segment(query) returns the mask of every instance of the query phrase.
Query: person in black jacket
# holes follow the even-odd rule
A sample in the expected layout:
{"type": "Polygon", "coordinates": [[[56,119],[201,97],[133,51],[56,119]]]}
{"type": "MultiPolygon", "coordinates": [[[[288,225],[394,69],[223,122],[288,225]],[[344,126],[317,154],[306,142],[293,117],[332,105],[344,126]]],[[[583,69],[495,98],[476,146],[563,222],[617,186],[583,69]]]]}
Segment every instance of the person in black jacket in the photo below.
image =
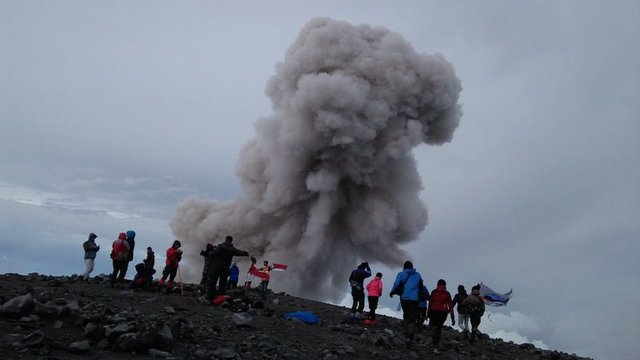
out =
{"type": "Polygon", "coordinates": [[[207,297],[211,302],[218,296],[224,295],[227,285],[227,281],[229,274],[229,269],[232,262],[233,256],[249,256],[248,252],[246,251],[235,248],[232,244],[233,239],[231,236],[227,236],[224,243],[214,247],[209,256],[211,259],[211,264],[207,276],[207,297]],[[215,288],[217,284],[219,288],[215,288]]]}
{"type": "Polygon", "coordinates": [[[468,295],[464,286],[459,284],[458,288],[458,292],[453,298],[453,304],[454,308],[457,304],[458,320],[458,325],[462,331],[465,339],[468,339],[469,329],[469,316],[467,313],[465,306],[462,305],[464,300],[466,299],[468,295]]]}
{"type": "Polygon", "coordinates": [[[364,293],[364,279],[365,279],[371,276],[371,270],[369,266],[368,262],[363,262],[355,269],[351,273],[349,278],[349,282],[351,286],[351,291],[353,302],[351,310],[352,314],[356,314],[356,310],[360,314],[363,312],[365,304],[364,303],[365,296],[364,293]]]}
{"type": "Polygon", "coordinates": [[[211,265],[212,257],[211,257],[214,247],[212,244],[208,243],[207,242],[205,250],[201,250],[200,255],[204,257],[204,263],[201,281],[199,286],[203,287],[206,286],[208,282],[207,279],[207,275],[209,271],[209,269],[211,265]]]}

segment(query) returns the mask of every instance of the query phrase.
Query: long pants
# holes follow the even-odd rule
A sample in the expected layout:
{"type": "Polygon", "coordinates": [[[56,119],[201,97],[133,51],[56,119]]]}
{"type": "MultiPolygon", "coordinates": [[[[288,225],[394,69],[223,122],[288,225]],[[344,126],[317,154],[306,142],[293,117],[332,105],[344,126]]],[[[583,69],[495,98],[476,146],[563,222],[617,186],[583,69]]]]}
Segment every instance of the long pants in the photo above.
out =
{"type": "Polygon", "coordinates": [[[227,289],[236,289],[237,287],[237,282],[239,281],[235,280],[229,280],[227,285],[227,289]]]}
{"type": "Polygon", "coordinates": [[[459,328],[464,332],[462,333],[467,333],[469,330],[469,316],[468,314],[458,313],[458,324],[459,328]]]}
{"type": "Polygon", "coordinates": [[[475,339],[476,334],[477,336],[478,331],[478,327],[481,321],[481,316],[471,315],[473,316],[470,316],[472,330],[471,331],[471,335],[470,340],[473,342],[475,339]]]}
{"type": "Polygon", "coordinates": [[[173,266],[167,265],[164,269],[162,274],[161,283],[164,283],[168,276],[169,280],[169,284],[172,285],[175,278],[177,274],[178,267],[177,266],[173,266]]]}
{"type": "Polygon", "coordinates": [[[426,319],[427,312],[427,308],[425,307],[419,307],[418,314],[417,323],[418,327],[421,327],[424,323],[426,319]]]}
{"type": "Polygon", "coordinates": [[[89,276],[89,275],[94,269],[94,259],[85,259],[85,271],[83,275],[84,280],[88,280],[89,276]]]}
{"type": "Polygon", "coordinates": [[[117,281],[122,283],[124,280],[128,266],[128,260],[113,260],[112,262],[113,268],[113,272],[111,276],[111,283],[112,285],[117,281]]]}
{"type": "Polygon", "coordinates": [[[375,311],[377,308],[379,297],[375,296],[368,296],[369,309],[369,313],[368,318],[372,320],[376,319],[375,318],[375,311]]]}
{"type": "Polygon", "coordinates": [[[229,264],[225,264],[213,263],[210,268],[209,272],[207,276],[208,280],[207,289],[207,299],[212,300],[217,296],[225,294],[229,272],[229,264]],[[215,287],[218,285],[218,288],[215,287]]]}
{"type": "Polygon", "coordinates": [[[429,314],[430,320],[430,324],[432,327],[432,343],[434,348],[438,348],[440,343],[441,335],[442,328],[449,312],[435,311],[431,310],[429,314]]]}
{"type": "Polygon", "coordinates": [[[417,320],[419,312],[418,301],[416,300],[401,300],[401,305],[403,312],[403,324],[405,328],[405,333],[409,340],[413,340],[414,335],[417,331],[417,320]]]}
{"type": "Polygon", "coordinates": [[[363,312],[365,306],[364,301],[365,297],[364,294],[364,290],[361,288],[352,287],[352,295],[353,301],[352,305],[351,312],[355,314],[356,312],[361,313],[363,312]]]}

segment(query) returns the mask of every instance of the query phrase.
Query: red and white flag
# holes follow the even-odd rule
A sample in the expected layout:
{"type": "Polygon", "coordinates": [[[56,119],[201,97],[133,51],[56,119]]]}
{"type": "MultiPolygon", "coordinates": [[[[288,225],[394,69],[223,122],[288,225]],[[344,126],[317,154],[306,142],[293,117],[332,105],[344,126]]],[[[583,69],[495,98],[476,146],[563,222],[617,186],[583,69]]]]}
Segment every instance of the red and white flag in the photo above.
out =
{"type": "Polygon", "coordinates": [[[284,264],[274,263],[273,266],[273,271],[283,271],[287,270],[288,266],[289,265],[284,264]]]}

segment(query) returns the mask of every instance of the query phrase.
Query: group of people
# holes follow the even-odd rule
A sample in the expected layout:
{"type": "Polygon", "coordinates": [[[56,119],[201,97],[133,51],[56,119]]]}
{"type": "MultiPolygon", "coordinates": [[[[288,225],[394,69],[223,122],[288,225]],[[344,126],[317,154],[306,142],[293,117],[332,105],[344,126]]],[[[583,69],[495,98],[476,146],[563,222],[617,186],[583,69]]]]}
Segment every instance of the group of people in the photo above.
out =
{"type": "MultiPolygon", "coordinates": [[[[463,285],[459,285],[457,294],[452,298],[446,287],[446,281],[442,279],[437,280],[437,286],[433,291],[429,292],[420,273],[415,270],[411,261],[406,261],[401,272],[397,274],[389,295],[399,295],[403,316],[403,321],[408,347],[413,341],[415,333],[419,330],[428,318],[432,331],[432,342],[434,354],[439,352],[442,329],[448,316],[451,316],[451,325],[455,326],[455,318],[454,307],[457,306],[458,324],[467,339],[473,344],[478,333],[478,327],[485,310],[484,301],[480,295],[480,285],[473,286],[471,294],[467,294],[463,285]],[[471,330],[469,330],[469,320],[471,324],[471,330]]],[[[365,288],[368,293],[369,312],[365,321],[367,323],[375,323],[375,312],[383,289],[382,274],[378,272],[374,278],[365,285],[364,280],[372,275],[368,262],[364,262],[351,272],[349,279],[353,301],[351,309],[353,315],[364,313],[365,288]]]]}
{"type": "MultiPolygon", "coordinates": [[[[207,244],[205,249],[200,253],[205,259],[202,279],[200,284],[206,291],[206,298],[215,304],[221,302],[226,290],[238,287],[239,269],[236,263],[232,261],[234,256],[249,256],[248,252],[234,247],[232,236],[226,236],[224,242],[218,245],[207,244]]],[[[122,287],[130,263],[133,259],[136,231],[130,230],[119,233],[118,238],[113,242],[110,257],[112,259],[113,271],[110,277],[111,288],[117,285],[122,287]]],[[[173,288],[182,257],[181,242],[176,239],[166,251],[165,265],[158,283],[159,287],[173,288]]],[[[147,256],[143,261],[135,266],[136,273],[131,284],[131,288],[138,288],[149,287],[153,281],[153,275],[157,272],[154,268],[155,262],[155,253],[151,247],[147,247],[147,256]]],[[[265,260],[261,269],[256,266],[257,260],[251,256],[251,264],[248,271],[245,286],[247,292],[255,281],[260,280],[259,287],[266,293],[270,277],[270,271],[274,268],[265,260]]],[[[83,244],[85,264],[84,280],[88,280],[90,274],[94,268],[94,262],[100,246],[96,244],[97,235],[93,232],[83,244]]]]}

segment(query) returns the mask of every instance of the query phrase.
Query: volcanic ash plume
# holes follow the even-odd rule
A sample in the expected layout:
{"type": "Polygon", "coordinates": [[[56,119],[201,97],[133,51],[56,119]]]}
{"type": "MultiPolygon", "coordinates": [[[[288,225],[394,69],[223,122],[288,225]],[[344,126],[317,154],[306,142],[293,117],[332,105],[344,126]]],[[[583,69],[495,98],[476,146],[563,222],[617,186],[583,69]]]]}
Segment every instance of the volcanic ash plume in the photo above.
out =
{"type": "MultiPolygon", "coordinates": [[[[411,150],[422,143],[441,144],[450,141],[462,115],[457,101],[462,87],[451,65],[440,55],[419,54],[398,34],[381,27],[362,26],[321,18],[307,24],[286,53],[284,61],[276,66],[276,73],[268,82],[266,92],[273,102],[273,115],[256,122],[256,137],[247,143],[240,154],[236,169],[245,192],[244,198],[229,202],[189,198],[178,206],[171,224],[174,234],[183,241],[203,247],[206,242],[219,243],[228,233],[234,236],[234,244],[257,258],[289,264],[289,269],[272,287],[310,298],[338,300],[344,296],[350,271],[361,261],[397,266],[411,257],[399,247],[416,239],[427,223],[427,209],[419,197],[421,182],[411,150]]],[[[193,255],[194,264],[203,261],[193,255]]]]}

